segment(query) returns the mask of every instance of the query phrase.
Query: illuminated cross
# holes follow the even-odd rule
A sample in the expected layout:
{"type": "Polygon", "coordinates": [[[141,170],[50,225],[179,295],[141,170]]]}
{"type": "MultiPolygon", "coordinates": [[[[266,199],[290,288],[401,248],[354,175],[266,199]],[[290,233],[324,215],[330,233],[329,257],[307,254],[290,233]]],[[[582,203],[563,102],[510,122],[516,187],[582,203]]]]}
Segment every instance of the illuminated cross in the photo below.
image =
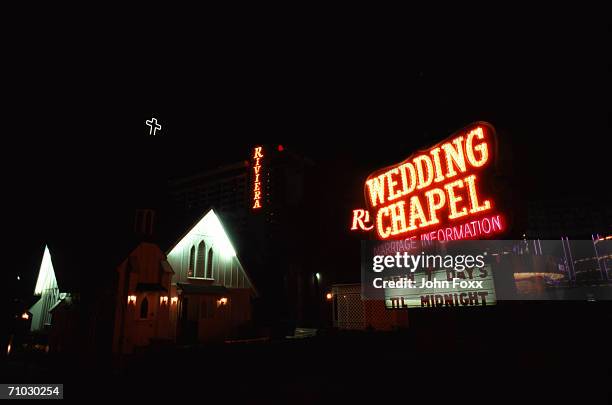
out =
{"type": "Polygon", "coordinates": [[[156,136],[156,130],[160,130],[161,132],[161,125],[157,123],[157,122],[156,118],[152,118],[151,120],[146,120],[145,122],[150,128],[150,135],[156,136]]]}

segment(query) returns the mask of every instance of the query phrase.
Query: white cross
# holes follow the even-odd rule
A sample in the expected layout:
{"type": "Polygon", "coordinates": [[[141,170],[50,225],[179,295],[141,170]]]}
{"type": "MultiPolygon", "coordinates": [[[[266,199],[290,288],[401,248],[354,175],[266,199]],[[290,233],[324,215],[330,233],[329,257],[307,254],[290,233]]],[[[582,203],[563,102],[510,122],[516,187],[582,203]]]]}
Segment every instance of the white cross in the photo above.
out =
{"type": "Polygon", "coordinates": [[[157,119],[155,118],[150,119],[152,120],[146,120],[145,122],[150,128],[150,135],[156,136],[156,130],[160,130],[160,132],[162,127],[161,125],[157,123],[157,119]]]}

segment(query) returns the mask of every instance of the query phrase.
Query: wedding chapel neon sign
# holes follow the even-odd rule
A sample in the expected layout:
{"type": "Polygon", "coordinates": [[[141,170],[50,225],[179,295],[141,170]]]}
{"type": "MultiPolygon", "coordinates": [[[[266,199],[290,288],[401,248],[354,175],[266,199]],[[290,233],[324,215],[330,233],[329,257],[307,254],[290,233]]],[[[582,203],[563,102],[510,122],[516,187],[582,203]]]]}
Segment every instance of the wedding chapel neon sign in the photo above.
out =
{"type": "Polygon", "coordinates": [[[366,180],[364,188],[367,209],[354,209],[351,230],[374,231],[378,239],[456,240],[480,238],[503,232],[505,228],[503,216],[496,212],[492,196],[484,195],[481,181],[490,170],[496,149],[495,129],[488,123],[477,122],[456,133],[446,140],[424,151],[414,154],[402,162],[374,172],[366,180]]]}
{"type": "Polygon", "coordinates": [[[263,148],[260,146],[254,148],[253,157],[253,204],[252,209],[258,209],[262,208],[261,203],[261,175],[262,161],[264,157],[262,152],[263,148]]]}

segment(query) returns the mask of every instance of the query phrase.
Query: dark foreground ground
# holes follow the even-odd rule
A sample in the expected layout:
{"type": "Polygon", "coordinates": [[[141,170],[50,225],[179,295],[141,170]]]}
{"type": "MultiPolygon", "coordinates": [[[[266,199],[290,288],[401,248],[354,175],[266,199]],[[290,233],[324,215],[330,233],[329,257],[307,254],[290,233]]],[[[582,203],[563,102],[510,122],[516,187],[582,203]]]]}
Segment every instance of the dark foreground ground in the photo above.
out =
{"type": "Polygon", "coordinates": [[[510,315],[495,312],[498,320],[476,318],[469,322],[455,322],[433,325],[430,316],[426,325],[416,317],[412,327],[407,330],[386,333],[374,332],[345,333],[326,331],[314,338],[257,343],[162,349],[131,357],[118,368],[111,358],[60,357],[51,355],[37,356],[15,356],[3,366],[3,382],[64,383],[65,399],[90,399],[142,401],[152,399],[170,403],[195,400],[199,403],[314,403],[325,402],[348,403],[391,403],[456,404],[460,399],[476,405],[512,401],[516,403],[548,403],[609,404],[612,384],[612,314],[608,308],[594,304],[569,307],[546,317],[550,310],[528,311],[533,315],[526,317],[514,309],[510,315]]]}

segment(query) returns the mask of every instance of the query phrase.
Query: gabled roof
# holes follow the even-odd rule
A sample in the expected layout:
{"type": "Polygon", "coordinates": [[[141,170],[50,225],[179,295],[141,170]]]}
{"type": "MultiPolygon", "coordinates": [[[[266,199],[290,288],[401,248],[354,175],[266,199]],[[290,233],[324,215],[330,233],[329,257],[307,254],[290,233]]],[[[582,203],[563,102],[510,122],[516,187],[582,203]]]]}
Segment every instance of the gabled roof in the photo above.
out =
{"type": "Polygon", "coordinates": [[[169,255],[174,249],[179,248],[182,242],[188,240],[190,235],[194,232],[198,234],[211,236],[222,252],[229,256],[234,256],[240,264],[249,283],[256,295],[258,294],[256,289],[248,272],[243,266],[241,261],[236,251],[228,233],[224,227],[221,220],[213,208],[210,208],[189,227],[187,231],[183,233],[181,237],[167,249],[166,254],[169,255]]]}
{"type": "Polygon", "coordinates": [[[229,255],[236,256],[236,252],[230,239],[219,218],[212,208],[208,210],[167,250],[166,254],[168,254],[182,242],[188,236],[195,231],[201,234],[207,234],[212,236],[217,244],[219,244],[219,248],[229,255]]]}
{"type": "Polygon", "coordinates": [[[41,295],[43,291],[49,289],[58,288],[58,286],[49,249],[47,245],[45,245],[42,261],[40,266],[38,275],[34,291],[34,295],[41,295]]]}
{"type": "MultiPolygon", "coordinates": [[[[86,229],[80,224],[72,224],[61,229],[57,229],[46,236],[51,261],[53,272],[61,292],[79,292],[83,293],[112,288],[117,267],[143,242],[158,244],[162,252],[168,252],[197,226],[216,222],[217,226],[212,226],[220,236],[225,239],[228,250],[236,248],[235,239],[222,224],[222,220],[212,208],[202,212],[161,209],[155,213],[154,236],[135,235],[133,227],[134,210],[130,207],[113,212],[113,216],[105,217],[103,221],[98,221],[92,229],[86,229]],[[210,212],[213,215],[206,219],[210,212]]],[[[43,244],[41,240],[36,253],[32,252],[38,258],[41,252],[44,256],[43,244]]],[[[34,273],[40,266],[37,258],[31,271],[34,273]]],[[[165,272],[169,270],[169,266],[163,264],[165,272]]],[[[31,278],[32,289],[36,280],[31,278]]]]}

